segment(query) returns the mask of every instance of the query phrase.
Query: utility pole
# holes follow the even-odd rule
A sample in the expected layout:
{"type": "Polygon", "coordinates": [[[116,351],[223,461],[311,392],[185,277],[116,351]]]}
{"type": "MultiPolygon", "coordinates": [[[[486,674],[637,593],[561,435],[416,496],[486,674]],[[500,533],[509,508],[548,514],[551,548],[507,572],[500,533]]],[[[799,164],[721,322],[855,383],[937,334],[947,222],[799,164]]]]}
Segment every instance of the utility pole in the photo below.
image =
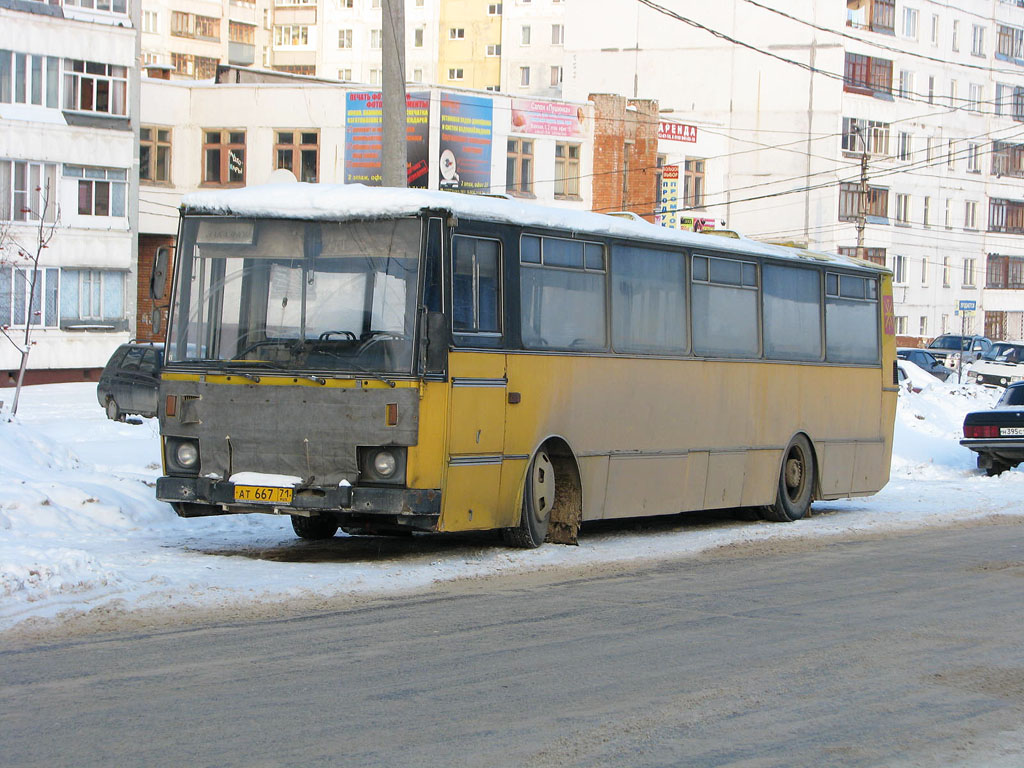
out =
{"type": "Polygon", "coordinates": [[[865,234],[869,192],[868,187],[868,138],[862,134],[859,127],[854,128],[862,144],[862,152],[860,162],[859,201],[856,225],[857,237],[857,257],[863,260],[865,256],[865,234]]]}
{"type": "Polygon", "coordinates": [[[405,23],[404,0],[382,0],[382,169],[383,187],[407,187],[407,114],[405,80],[405,23]]]}

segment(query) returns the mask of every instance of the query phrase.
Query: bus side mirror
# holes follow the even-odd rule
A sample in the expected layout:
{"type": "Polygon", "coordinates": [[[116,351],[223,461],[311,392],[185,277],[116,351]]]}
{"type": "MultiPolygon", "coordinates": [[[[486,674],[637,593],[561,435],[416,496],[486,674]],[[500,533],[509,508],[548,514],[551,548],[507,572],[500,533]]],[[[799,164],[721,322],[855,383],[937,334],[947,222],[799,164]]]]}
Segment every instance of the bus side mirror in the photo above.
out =
{"type": "Polygon", "coordinates": [[[441,312],[428,312],[426,319],[426,338],[425,371],[429,373],[443,372],[446,367],[447,354],[451,341],[451,335],[448,325],[447,317],[441,312]]]}
{"type": "Polygon", "coordinates": [[[151,315],[151,328],[153,334],[158,334],[161,332],[162,316],[161,310],[158,308],[153,308],[151,315]]]}
{"type": "Polygon", "coordinates": [[[164,297],[166,284],[166,278],[168,270],[170,249],[165,246],[157,249],[154,259],[150,281],[150,297],[154,300],[159,300],[164,297]]]}

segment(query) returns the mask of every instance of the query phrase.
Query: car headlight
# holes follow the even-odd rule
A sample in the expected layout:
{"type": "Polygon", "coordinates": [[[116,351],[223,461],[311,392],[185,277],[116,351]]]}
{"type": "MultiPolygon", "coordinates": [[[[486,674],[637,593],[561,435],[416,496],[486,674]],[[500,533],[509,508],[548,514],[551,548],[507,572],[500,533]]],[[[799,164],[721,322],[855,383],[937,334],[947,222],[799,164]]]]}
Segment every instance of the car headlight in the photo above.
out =
{"type": "Polygon", "coordinates": [[[394,455],[387,450],[378,452],[375,456],[373,461],[374,471],[380,476],[384,478],[390,478],[394,473],[397,467],[397,462],[394,455]]]}
{"type": "Polygon", "coordinates": [[[967,372],[967,375],[969,379],[977,379],[979,374],[975,371],[971,370],[967,372]]]}

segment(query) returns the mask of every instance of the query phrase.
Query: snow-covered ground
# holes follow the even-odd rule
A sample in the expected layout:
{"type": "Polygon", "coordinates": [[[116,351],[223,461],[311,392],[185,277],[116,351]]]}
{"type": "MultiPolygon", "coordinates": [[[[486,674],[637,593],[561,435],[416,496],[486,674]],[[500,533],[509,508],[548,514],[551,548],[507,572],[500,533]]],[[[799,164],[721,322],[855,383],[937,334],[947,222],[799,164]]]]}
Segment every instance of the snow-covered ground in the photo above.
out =
{"type": "Polygon", "coordinates": [[[697,553],[721,546],[758,540],[833,536],[859,531],[894,531],[996,515],[1024,515],[1019,499],[1024,490],[1024,470],[989,479],[975,469],[975,455],[958,445],[964,413],[993,405],[998,393],[985,389],[942,384],[922,373],[923,391],[900,394],[891,481],[882,492],[871,498],[815,504],[813,517],[790,526],[730,518],[694,526],[678,520],[645,528],[632,524],[585,529],[578,547],[548,545],[534,551],[506,550],[488,536],[418,536],[413,539],[338,538],[326,543],[296,540],[287,517],[248,515],[182,520],[153,496],[159,469],[158,424],[152,419],[137,425],[109,422],[95,400],[95,385],[84,383],[25,388],[16,420],[8,422],[11,390],[0,390],[0,398],[9,401],[0,414],[0,631],[27,619],[75,616],[95,609],[114,613],[153,609],[189,609],[345,595],[377,594],[428,587],[432,583],[515,571],[661,558],[697,553]]]}

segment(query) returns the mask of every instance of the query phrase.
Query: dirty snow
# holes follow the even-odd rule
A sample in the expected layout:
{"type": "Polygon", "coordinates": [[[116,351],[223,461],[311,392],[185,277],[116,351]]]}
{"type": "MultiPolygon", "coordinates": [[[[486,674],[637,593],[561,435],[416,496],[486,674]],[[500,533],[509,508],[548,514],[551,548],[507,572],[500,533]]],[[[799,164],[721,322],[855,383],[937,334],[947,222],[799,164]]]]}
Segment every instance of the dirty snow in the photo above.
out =
{"type": "Polygon", "coordinates": [[[813,517],[790,526],[733,517],[694,526],[682,522],[646,527],[633,523],[585,530],[578,547],[548,545],[533,551],[503,549],[491,535],[416,537],[410,540],[338,538],[325,544],[296,540],[287,517],[241,515],[183,520],[154,498],[154,483],[160,472],[158,426],[153,418],[134,425],[109,421],[96,403],[94,385],[85,383],[37,386],[24,389],[17,419],[9,423],[9,405],[0,416],[0,631],[30,618],[68,617],[95,609],[118,612],[168,608],[212,608],[235,604],[395,592],[427,587],[433,583],[517,571],[643,560],[690,555],[725,545],[764,540],[833,536],[859,532],[888,532],[1001,515],[1024,515],[1018,500],[1024,489],[1024,469],[989,479],[976,469],[974,455],[957,444],[964,413],[994,404],[998,391],[936,382],[919,393],[900,394],[891,481],[876,497],[815,504],[813,517]]]}

